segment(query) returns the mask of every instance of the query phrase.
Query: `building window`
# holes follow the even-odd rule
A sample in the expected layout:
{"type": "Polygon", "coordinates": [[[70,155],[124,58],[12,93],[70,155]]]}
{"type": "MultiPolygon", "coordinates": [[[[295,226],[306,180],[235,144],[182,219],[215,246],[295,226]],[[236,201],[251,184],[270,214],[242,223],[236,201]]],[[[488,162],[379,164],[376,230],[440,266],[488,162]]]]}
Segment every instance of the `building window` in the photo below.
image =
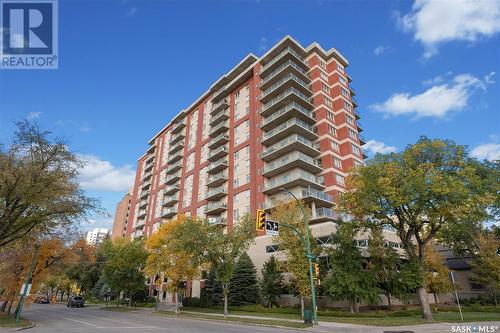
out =
{"type": "Polygon", "coordinates": [[[351,111],[352,109],[352,107],[348,102],[344,101],[344,109],[347,109],[345,110],[351,111]]]}
{"type": "Polygon", "coordinates": [[[333,122],[334,120],[334,114],[332,112],[328,111],[327,112],[327,118],[331,121],[333,122]]]}
{"type": "Polygon", "coordinates": [[[325,93],[330,94],[330,89],[327,84],[323,83],[322,84],[322,89],[325,93]]]}
{"type": "Polygon", "coordinates": [[[332,108],[333,103],[329,98],[325,97],[324,98],[324,104],[329,107],[332,108]]]}
{"type": "Polygon", "coordinates": [[[349,93],[346,89],[342,88],[341,89],[342,96],[346,97],[346,98],[350,97],[349,93]]]}
{"type": "Polygon", "coordinates": [[[339,77],[339,82],[345,85],[347,85],[347,83],[346,79],[345,79],[341,76],[339,74],[338,79],[339,77]]]}
{"type": "Polygon", "coordinates": [[[341,185],[345,185],[345,180],[343,176],[339,174],[335,174],[336,182],[341,185]]]}
{"type": "Polygon", "coordinates": [[[329,134],[334,135],[332,136],[337,136],[337,133],[335,127],[331,126],[333,125],[328,125],[329,134]]]}
{"type": "Polygon", "coordinates": [[[326,63],[321,59],[319,59],[318,62],[319,67],[320,67],[324,69],[326,69],[326,63]]]}
{"type": "Polygon", "coordinates": [[[344,73],[344,67],[339,64],[337,64],[337,70],[342,73],[344,73]]]}
{"type": "Polygon", "coordinates": [[[351,129],[349,129],[349,134],[350,138],[356,140],[357,138],[357,133],[351,129]]]}
{"type": "Polygon", "coordinates": [[[348,116],[346,116],[347,123],[354,126],[354,119],[352,117],[348,116]]]}
{"type": "Polygon", "coordinates": [[[359,147],[355,146],[357,145],[351,144],[352,150],[353,153],[357,155],[360,155],[360,151],[359,147]]]}
{"type": "Polygon", "coordinates": [[[340,151],[339,146],[340,145],[336,142],[335,141],[331,141],[331,146],[333,150],[333,151],[338,152],[340,151]]]}
{"type": "Polygon", "coordinates": [[[328,82],[328,75],[322,71],[320,71],[320,77],[326,81],[328,82]]]}
{"type": "Polygon", "coordinates": [[[336,157],[334,157],[334,164],[336,168],[341,169],[342,169],[342,163],[340,159],[336,157]]]}

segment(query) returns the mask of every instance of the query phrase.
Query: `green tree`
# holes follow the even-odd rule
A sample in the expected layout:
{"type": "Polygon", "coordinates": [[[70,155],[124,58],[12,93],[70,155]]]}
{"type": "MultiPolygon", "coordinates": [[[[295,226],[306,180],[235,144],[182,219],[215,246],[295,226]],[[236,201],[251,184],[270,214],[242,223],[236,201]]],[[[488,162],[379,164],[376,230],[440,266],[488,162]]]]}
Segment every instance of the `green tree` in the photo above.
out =
{"type": "Polygon", "coordinates": [[[374,274],[379,286],[385,293],[388,303],[388,309],[391,309],[391,295],[396,296],[393,294],[399,293],[398,287],[399,285],[398,281],[402,277],[399,273],[399,269],[400,257],[395,249],[387,245],[383,235],[383,229],[376,225],[369,230],[371,231],[368,245],[369,259],[369,268],[374,274]]]}
{"type": "Polygon", "coordinates": [[[78,170],[84,165],[77,155],[69,151],[66,143],[61,140],[51,138],[49,132],[42,131],[36,126],[26,121],[16,123],[17,129],[13,143],[8,149],[3,149],[0,144],[0,248],[14,241],[30,234],[37,235],[48,233],[56,229],[69,228],[78,220],[87,216],[91,213],[100,210],[98,202],[86,196],[78,181],[78,170]]]}
{"type": "Polygon", "coordinates": [[[478,242],[478,248],[479,250],[477,256],[472,260],[471,264],[473,272],[472,279],[474,282],[482,285],[489,289],[496,306],[498,305],[496,293],[500,288],[500,240],[496,234],[499,229],[494,229],[490,232],[485,232],[480,235],[478,242]]]}
{"type": "Polygon", "coordinates": [[[261,269],[262,278],[260,281],[260,289],[261,295],[266,302],[269,309],[273,305],[277,304],[277,298],[280,296],[283,289],[283,280],[282,273],[279,268],[278,262],[274,256],[271,256],[264,264],[262,270],[261,269]]]}
{"type": "Polygon", "coordinates": [[[208,305],[213,306],[217,306],[223,304],[223,292],[221,282],[217,281],[215,269],[211,269],[208,274],[204,287],[201,291],[200,298],[205,301],[208,305]]]}
{"type": "MultiPolygon", "coordinates": [[[[492,174],[498,172],[497,169],[468,157],[466,148],[449,141],[436,139],[432,140],[422,137],[417,143],[409,146],[403,152],[375,156],[366,166],[353,169],[348,179],[348,192],[342,196],[340,205],[343,211],[383,225],[388,225],[396,229],[409,259],[419,264],[420,275],[424,273],[425,246],[438,236],[454,229],[457,224],[464,223],[477,225],[491,218],[489,208],[494,207],[497,196],[493,189],[499,185],[494,184],[492,174]]],[[[424,285],[417,289],[421,305],[423,318],[431,321],[432,315],[424,285]]]]}
{"type": "Polygon", "coordinates": [[[324,282],[324,290],[327,295],[335,300],[346,300],[350,302],[350,306],[351,312],[359,312],[359,302],[366,301],[372,303],[378,302],[378,290],[376,280],[374,274],[364,268],[365,260],[362,255],[354,240],[357,234],[357,229],[353,223],[339,223],[336,233],[332,235],[332,243],[333,247],[329,250],[329,255],[331,268],[331,272],[326,278],[324,282]]]}
{"type": "Polygon", "coordinates": [[[453,291],[453,285],[450,279],[450,271],[446,266],[444,257],[440,254],[431,242],[426,250],[424,261],[424,268],[425,272],[424,277],[424,282],[427,290],[433,294],[435,303],[435,310],[438,311],[438,302],[437,295],[453,291]]]}
{"type": "Polygon", "coordinates": [[[256,304],[258,300],[258,286],[256,273],[256,269],[251,259],[247,253],[242,253],[239,258],[235,266],[235,268],[229,283],[229,292],[228,299],[229,305],[238,306],[245,305],[256,304]]]}
{"type": "MultiPolygon", "coordinates": [[[[295,289],[300,297],[301,303],[301,313],[303,316],[304,310],[304,300],[311,297],[311,289],[309,273],[309,265],[304,244],[300,237],[293,231],[289,228],[281,227],[278,236],[273,237],[273,241],[278,243],[286,257],[286,261],[280,262],[282,271],[290,273],[293,275],[295,289]]],[[[271,213],[271,218],[281,224],[287,224],[292,226],[299,231],[303,238],[305,238],[306,232],[305,226],[301,209],[295,201],[284,203],[277,206],[271,213]]],[[[315,239],[311,237],[311,250],[317,257],[320,253],[320,249],[315,239]]],[[[310,213],[306,208],[306,214],[310,215],[310,213]]]]}
{"type": "Polygon", "coordinates": [[[235,267],[237,258],[246,251],[253,240],[255,235],[254,225],[249,216],[245,215],[242,219],[234,222],[232,226],[229,226],[227,232],[219,225],[212,224],[205,220],[188,219],[181,227],[176,229],[176,236],[179,241],[179,245],[186,251],[194,256],[197,260],[199,265],[208,265],[215,271],[217,280],[221,283],[223,292],[224,306],[224,317],[227,318],[228,314],[228,305],[229,283],[235,267]]]}
{"type": "Polygon", "coordinates": [[[106,283],[115,291],[122,291],[129,296],[129,307],[131,306],[132,296],[135,292],[145,288],[145,278],[143,272],[147,258],[147,254],[142,241],[138,240],[130,241],[126,239],[118,239],[114,241],[106,241],[102,244],[106,258],[106,262],[103,269],[103,276],[106,283]]]}

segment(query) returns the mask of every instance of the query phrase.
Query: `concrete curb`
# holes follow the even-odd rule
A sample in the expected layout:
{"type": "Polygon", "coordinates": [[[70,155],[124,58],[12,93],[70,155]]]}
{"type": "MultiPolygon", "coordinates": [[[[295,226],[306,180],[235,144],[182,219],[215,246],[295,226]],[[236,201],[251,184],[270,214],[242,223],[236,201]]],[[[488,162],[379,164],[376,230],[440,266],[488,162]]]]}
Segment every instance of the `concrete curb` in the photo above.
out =
{"type": "Polygon", "coordinates": [[[37,323],[33,322],[29,325],[24,327],[18,328],[12,331],[13,332],[21,331],[30,329],[35,327],[37,325],[35,324],[37,323]]]}

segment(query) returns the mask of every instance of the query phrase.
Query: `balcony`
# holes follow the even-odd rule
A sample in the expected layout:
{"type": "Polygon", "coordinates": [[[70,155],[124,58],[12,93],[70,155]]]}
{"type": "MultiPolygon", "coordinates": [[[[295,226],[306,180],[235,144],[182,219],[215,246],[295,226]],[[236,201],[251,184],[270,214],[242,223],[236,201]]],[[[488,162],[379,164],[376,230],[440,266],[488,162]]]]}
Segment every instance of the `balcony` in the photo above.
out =
{"type": "Polygon", "coordinates": [[[282,93],[288,88],[293,87],[303,94],[309,97],[312,95],[311,86],[300,78],[293,74],[290,73],[285,75],[285,76],[265,90],[263,92],[260,98],[261,103],[265,103],[282,93]]]}
{"type": "Polygon", "coordinates": [[[354,89],[351,85],[349,85],[349,89],[351,93],[351,96],[355,96],[356,95],[356,91],[354,89]]]}
{"type": "Polygon", "coordinates": [[[300,152],[293,152],[273,161],[266,164],[262,171],[263,176],[268,177],[272,177],[291,169],[296,168],[300,168],[305,170],[314,174],[321,172],[322,168],[318,160],[300,152]]]}
{"type": "Polygon", "coordinates": [[[169,164],[173,164],[183,158],[183,153],[182,151],[178,151],[172,154],[169,154],[167,162],[169,164]]]}
{"type": "Polygon", "coordinates": [[[207,194],[205,199],[210,201],[219,200],[227,195],[227,190],[225,186],[221,186],[214,188],[210,188],[207,194]]]}
{"type": "Polygon", "coordinates": [[[304,63],[301,55],[296,51],[290,47],[287,47],[286,49],[276,56],[270,61],[261,68],[260,75],[262,78],[267,76],[282,63],[290,59],[292,59],[300,66],[305,70],[308,70],[308,66],[304,63]]]}
{"type": "Polygon", "coordinates": [[[320,154],[316,143],[301,136],[296,134],[294,134],[264,149],[261,155],[262,159],[268,162],[273,160],[287,153],[294,151],[299,151],[306,154],[310,156],[316,156],[320,154]]]}
{"type": "Polygon", "coordinates": [[[229,135],[225,133],[223,133],[212,139],[211,140],[208,147],[209,149],[213,149],[222,145],[228,142],[229,140],[229,135]]]}
{"type": "Polygon", "coordinates": [[[367,141],[366,140],[363,135],[359,134],[358,133],[359,142],[360,140],[360,145],[365,145],[367,141]]]}
{"type": "Polygon", "coordinates": [[[218,105],[218,101],[226,95],[227,95],[226,86],[222,86],[220,89],[215,92],[214,93],[212,96],[212,101],[217,103],[218,105]]]}
{"type": "Polygon", "coordinates": [[[221,146],[211,151],[208,157],[208,160],[212,162],[217,160],[227,155],[229,151],[228,147],[225,145],[223,146],[221,146]]]}
{"type": "Polygon", "coordinates": [[[265,145],[270,145],[275,143],[284,138],[293,134],[298,134],[303,137],[309,140],[316,140],[318,137],[315,131],[314,127],[308,124],[303,121],[296,118],[293,118],[282,124],[263,134],[261,143],[265,145]]]}
{"type": "Polygon", "coordinates": [[[362,124],[361,123],[361,122],[357,121],[356,124],[356,126],[359,134],[360,133],[364,131],[362,124]]]}
{"type": "Polygon", "coordinates": [[[144,199],[145,198],[150,194],[150,190],[143,190],[140,194],[140,199],[144,199]]]}
{"type": "Polygon", "coordinates": [[[305,70],[300,66],[292,60],[288,60],[266,76],[266,78],[259,83],[259,88],[264,90],[268,88],[277,81],[284,75],[288,73],[293,73],[304,81],[309,81],[310,79],[308,74],[306,70],[305,70]]]}
{"type": "Polygon", "coordinates": [[[161,217],[166,218],[170,218],[176,215],[178,211],[177,207],[169,207],[167,208],[163,208],[161,212],[161,217]]]}
{"type": "Polygon", "coordinates": [[[147,206],[148,204],[148,200],[146,199],[139,201],[139,205],[138,203],[139,208],[143,208],[147,206]]]}
{"type": "Polygon", "coordinates": [[[181,173],[179,172],[177,172],[173,174],[168,176],[165,180],[165,184],[169,185],[173,185],[174,184],[180,179],[181,175],[181,173]]]}
{"type": "Polygon", "coordinates": [[[263,117],[266,117],[284,107],[292,102],[295,102],[307,109],[311,111],[314,107],[311,102],[311,98],[310,98],[295,88],[291,87],[286,90],[276,97],[264,104],[260,112],[263,117]]]}
{"type": "Polygon", "coordinates": [[[148,154],[145,160],[145,163],[148,164],[152,162],[153,162],[154,158],[155,158],[155,154],[153,153],[149,154],[148,154]]]}
{"type": "Polygon", "coordinates": [[[174,195],[167,196],[163,198],[162,205],[166,206],[170,206],[178,202],[179,195],[178,194],[174,194],[174,195]]]}
{"type": "Polygon", "coordinates": [[[145,174],[152,170],[154,166],[154,162],[147,164],[145,164],[144,168],[144,172],[145,174]]]}
{"type": "Polygon", "coordinates": [[[207,180],[207,186],[210,187],[216,187],[221,185],[225,182],[227,181],[227,173],[223,171],[223,172],[218,173],[213,175],[210,175],[207,180]]]}
{"type": "Polygon", "coordinates": [[[168,186],[164,188],[163,193],[165,195],[170,195],[177,192],[180,189],[179,186],[175,185],[171,186],[168,186]]]}
{"type": "Polygon", "coordinates": [[[145,209],[140,209],[137,214],[137,217],[140,218],[144,218],[146,215],[147,210],[145,209]]]}
{"type": "Polygon", "coordinates": [[[171,174],[181,169],[182,169],[182,161],[179,161],[175,163],[170,165],[166,168],[166,174],[171,174]]]}
{"type": "Polygon", "coordinates": [[[226,225],[227,223],[227,219],[219,216],[220,217],[209,217],[207,220],[209,224],[216,225],[226,225]]]}
{"type": "Polygon", "coordinates": [[[184,142],[180,141],[182,142],[180,142],[175,145],[171,145],[169,152],[169,154],[173,154],[183,149],[184,147],[184,142]]]}
{"type": "Polygon", "coordinates": [[[212,174],[214,174],[220,172],[228,167],[228,162],[227,157],[226,159],[222,159],[218,161],[210,163],[208,167],[207,173],[212,174]]]}
{"type": "Polygon", "coordinates": [[[369,157],[368,154],[368,153],[365,149],[361,148],[362,153],[362,157],[365,159],[367,159],[369,157]]]}
{"type": "Polygon", "coordinates": [[[213,115],[210,119],[210,124],[211,126],[215,126],[216,125],[222,121],[229,119],[229,110],[223,110],[213,115]]]}
{"type": "Polygon", "coordinates": [[[229,127],[229,123],[226,121],[224,121],[211,129],[209,133],[209,136],[213,138],[214,137],[218,136],[218,135],[228,131],[229,127]]]}
{"type": "Polygon", "coordinates": [[[135,222],[135,228],[138,229],[142,229],[145,225],[145,220],[142,218],[138,218],[135,222]]]}
{"type": "Polygon", "coordinates": [[[309,202],[314,201],[316,205],[316,206],[323,207],[330,207],[334,204],[333,202],[333,198],[332,196],[317,189],[312,187],[306,187],[308,188],[303,188],[301,191],[301,198],[305,199],[304,200],[304,201],[309,202]]]}
{"type": "Polygon", "coordinates": [[[354,108],[358,107],[359,105],[356,99],[352,98],[350,99],[352,99],[352,103],[354,108]]]}
{"type": "Polygon", "coordinates": [[[315,212],[311,218],[311,222],[315,222],[314,223],[318,222],[333,221],[337,221],[341,219],[339,214],[334,211],[334,210],[330,208],[323,207],[321,208],[317,208],[315,212]]]}
{"type": "Polygon", "coordinates": [[[227,210],[227,204],[226,202],[222,202],[218,201],[220,202],[211,202],[206,205],[204,211],[205,214],[210,215],[220,214],[222,212],[227,210]]]}
{"type": "Polygon", "coordinates": [[[141,184],[141,188],[144,189],[149,188],[150,185],[151,187],[151,179],[150,179],[146,181],[145,181],[141,184]]]}
{"type": "Polygon", "coordinates": [[[267,194],[271,194],[279,192],[281,188],[290,188],[298,186],[309,187],[313,187],[322,190],[325,188],[320,182],[319,178],[312,174],[301,170],[294,170],[287,173],[268,180],[264,186],[263,192],[267,194]]]}
{"type": "Polygon", "coordinates": [[[210,114],[213,115],[220,111],[220,110],[224,110],[228,108],[229,108],[229,99],[225,98],[220,101],[212,105],[212,107],[210,111],[210,114]]]}
{"type": "Polygon", "coordinates": [[[183,129],[186,125],[186,121],[184,120],[182,120],[173,125],[172,129],[172,133],[176,133],[183,129]]]}
{"type": "Polygon", "coordinates": [[[143,180],[146,180],[151,177],[153,173],[152,174],[152,170],[151,170],[147,172],[144,172],[143,176],[143,180]]]}
{"type": "Polygon", "coordinates": [[[171,136],[170,143],[172,145],[173,145],[178,142],[185,138],[185,131],[182,131],[176,134],[171,136]]]}
{"type": "Polygon", "coordinates": [[[262,121],[261,125],[261,129],[266,131],[270,130],[275,127],[287,120],[291,118],[297,118],[307,123],[307,124],[314,125],[316,121],[314,113],[308,110],[297,103],[293,102],[273,113],[262,121]]]}
{"type": "Polygon", "coordinates": [[[359,112],[355,109],[353,109],[352,112],[355,116],[356,120],[360,119],[361,118],[359,112]]]}

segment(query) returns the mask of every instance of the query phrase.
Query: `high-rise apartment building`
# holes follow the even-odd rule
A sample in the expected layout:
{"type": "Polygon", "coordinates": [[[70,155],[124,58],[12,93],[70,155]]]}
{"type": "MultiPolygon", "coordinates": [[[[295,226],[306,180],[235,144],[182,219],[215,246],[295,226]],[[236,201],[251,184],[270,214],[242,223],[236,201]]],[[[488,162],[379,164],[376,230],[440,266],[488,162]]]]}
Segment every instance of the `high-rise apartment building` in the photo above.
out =
{"type": "MultiPolygon", "coordinates": [[[[320,238],[331,234],[337,217],[332,209],[336,196],[345,190],[345,178],[349,169],[356,165],[363,164],[364,154],[362,146],[365,142],[361,135],[355,92],[350,85],[351,79],[346,70],[349,62],[335,49],[325,50],[316,42],[305,48],[288,35],[261,57],[250,54],[217,81],[191,105],[180,112],[149,141],[149,147],[144,155],[139,158],[136,178],[131,201],[131,213],[128,220],[127,233],[131,237],[151,235],[163,221],[174,218],[180,213],[190,216],[206,217],[211,223],[221,224],[229,228],[245,213],[255,214],[258,208],[270,210],[282,200],[290,200],[290,196],[279,189],[285,188],[307,203],[312,209],[311,225],[314,236],[320,238]]],[[[257,267],[266,259],[266,255],[273,251],[271,237],[261,235],[249,252],[257,267]]]]}
{"type": "Polygon", "coordinates": [[[111,238],[114,239],[125,237],[127,234],[127,223],[130,213],[132,194],[133,189],[130,189],[124,196],[117,205],[115,212],[114,220],[112,229],[111,234],[111,238]]]}
{"type": "Polygon", "coordinates": [[[107,229],[103,228],[95,228],[91,231],[88,231],[86,235],[86,240],[87,244],[92,245],[100,245],[105,239],[109,237],[109,232],[107,229]]]}

